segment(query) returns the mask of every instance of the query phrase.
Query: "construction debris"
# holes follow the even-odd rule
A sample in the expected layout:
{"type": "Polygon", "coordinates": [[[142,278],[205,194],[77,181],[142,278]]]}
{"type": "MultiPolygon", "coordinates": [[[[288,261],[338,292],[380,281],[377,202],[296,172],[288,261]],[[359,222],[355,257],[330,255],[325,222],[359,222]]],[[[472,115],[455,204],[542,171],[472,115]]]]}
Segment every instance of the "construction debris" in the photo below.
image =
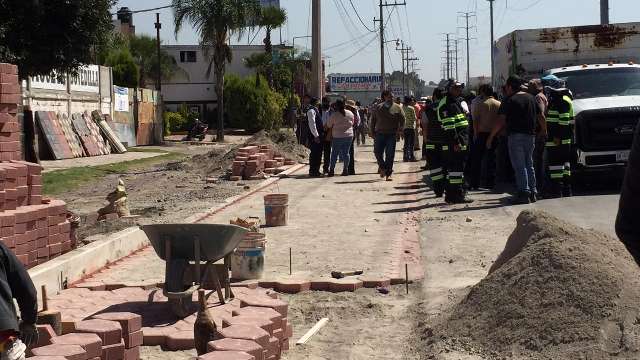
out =
{"type": "Polygon", "coordinates": [[[99,220],[103,220],[107,219],[131,216],[128,205],[127,200],[127,195],[125,185],[123,180],[119,179],[115,190],[107,195],[106,200],[110,203],[102,208],[98,210],[99,220]]]}

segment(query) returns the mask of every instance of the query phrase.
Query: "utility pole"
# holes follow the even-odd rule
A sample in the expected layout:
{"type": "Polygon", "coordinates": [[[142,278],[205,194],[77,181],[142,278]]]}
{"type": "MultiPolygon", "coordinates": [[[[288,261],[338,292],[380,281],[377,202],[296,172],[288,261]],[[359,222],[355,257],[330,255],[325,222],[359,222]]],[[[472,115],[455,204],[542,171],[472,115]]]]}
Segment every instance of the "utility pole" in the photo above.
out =
{"type": "MultiPolygon", "coordinates": [[[[419,58],[415,57],[411,57],[406,59],[407,63],[407,73],[411,74],[412,73],[415,71],[414,68],[414,62],[419,60],[419,58]]],[[[415,83],[413,83],[414,88],[415,87],[415,83]]],[[[412,89],[415,90],[415,89],[416,88],[412,89]]]]}
{"type": "Polygon", "coordinates": [[[455,54],[455,78],[457,82],[459,80],[458,67],[459,62],[458,53],[458,46],[459,42],[458,39],[456,39],[454,40],[455,48],[454,52],[455,54]]]}
{"type": "Polygon", "coordinates": [[[601,14],[601,25],[607,25],[610,23],[609,10],[609,0],[600,0],[601,14]]]}
{"type": "Polygon", "coordinates": [[[469,84],[470,80],[470,40],[472,39],[469,32],[472,26],[470,26],[469,19],[476,16],[474,12],[459,12],[460,16],[465,18],[466,26],[465,24],[464,28],[466,32],[466,37],[463,39],[466,40],[466,83],[469,84]]]}
{"type": "Polygon", "coordinates": [[[491,84],[496,87],[495,80],[495,75],[494,42],[494,8],[493,4],[495,0],[488,0],[490,4],[490,20],[491,42],[491,84]]]}
{"type": "Polygon", "coordinates": [[[312,74],[311,85],[312,87],[310,92],[312,96],[319,98],[323,96],[323,77],[322,54],[321,31],[321,0],[312,0],[312,74]]]}
{"type": "Polygon", "coordinates": [[[157,31],[157,37],[156,41],[157,49],[157,77],[156,82],[157,80],[156,89],[159,93],[160,92],[162,87],[161,82],[161,50],[160,31],[162,26],[160,22],[160,13],[156,13],[156,20],[155,27],[157,31]]]}
{"type": "Polygon", "coordinates": [[[405,66],[405,61],[407,61],[408,55],[408,53],[412,50],[411,47],[405,47],[405,45],[404,41],[401,41],[401,46],[400,48],[396,48],[396,50],[400,51],[402,56],[402,82],[403,96],[406,95],[406,71],[405,71],[408,67],[408,61],[407,64],[406,68],[405,66]]]}
{"type": "Polygon", "coordinates": [[[451,52],[450,47],[450,34],[446,34],[446,52],[447,60],[446,58],[447,72],[447,79],[450,79],[451,77],[451,61],[450,56],[451,52]]]}
{"type": "Polygon", "coordinates": [[[386,88],[386,82],[385,75],[386,77],[385,64],[385,49],[384,30],[385,26],[384,21],[384,15],[383,10],[385,7],[402,6],[406,6],[406,1],[401,3],[396,2],[392,3],[383,2],[383,0],[379,0],[379,18],[373,20],[379,22],[379,26],[380,50],[380,60],[381,68],[380,72],[381,76],[381,91],[384,91],[386,88]]]}

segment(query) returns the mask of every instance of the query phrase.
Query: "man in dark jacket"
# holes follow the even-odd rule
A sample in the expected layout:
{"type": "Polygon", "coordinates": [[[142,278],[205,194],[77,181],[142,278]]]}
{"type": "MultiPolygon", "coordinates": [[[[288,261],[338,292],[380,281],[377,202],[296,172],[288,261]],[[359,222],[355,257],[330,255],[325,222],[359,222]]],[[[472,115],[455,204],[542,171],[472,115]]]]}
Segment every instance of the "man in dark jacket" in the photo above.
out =
{"type": "Polygon", "coordinates": [[[635,137],[631,152],[624,182],[622,190],[616,224],[616,233],[640,266],[640,124],[636,129],[635,137]]]}
{"type": "Polygon", "coordinates": [[[35,325],[37,318],[37,293],[28,273],[24,267],[15,256],[4,244],[0,242],[0,353],[3,359],[19,359],[24,358],[24,352],[27,346],[37,343],[38,333],[35,325]],[[17,301],[21,315],[21,323],[18,322],[16,310],[14,306],[14,299],[17,301]]]}

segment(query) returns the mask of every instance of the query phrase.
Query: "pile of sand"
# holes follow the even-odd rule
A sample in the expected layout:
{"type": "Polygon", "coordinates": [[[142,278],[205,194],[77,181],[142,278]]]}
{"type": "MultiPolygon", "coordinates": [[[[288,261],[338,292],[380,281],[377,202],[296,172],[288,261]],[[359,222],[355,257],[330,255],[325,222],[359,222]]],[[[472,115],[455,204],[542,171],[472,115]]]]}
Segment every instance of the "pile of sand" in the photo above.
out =
{"type": "Polygon", "coordinates": [[[289,131],[272,131],[270,132],[260,131],[250,138],[244,144],[235,146],[228,150],[216,149],[202,155],[196,155],[181,166],[187,169],[201,172],[207,175],[223,172],[230,168],[236,156],[237,151],[243,147],[251,145],[272,145],[276,152],[287,158],[300,162],[307,158],[309,153],[308,149],[298,143],[294,134],[289,131]]]}
{"type": "Polygon", "coordinates": [[[618,240],[598,232],[579,228],[542,212],[525,211],[517,218],[517,225],[504,250],[492,268],[489,275],[473,288],[462,302],[456,306],[448,319],[434,329],[440,339],[501,357],[523,357],[537,359],[605,359],[613,357],[640,359],[640,268],[618,240]]]}

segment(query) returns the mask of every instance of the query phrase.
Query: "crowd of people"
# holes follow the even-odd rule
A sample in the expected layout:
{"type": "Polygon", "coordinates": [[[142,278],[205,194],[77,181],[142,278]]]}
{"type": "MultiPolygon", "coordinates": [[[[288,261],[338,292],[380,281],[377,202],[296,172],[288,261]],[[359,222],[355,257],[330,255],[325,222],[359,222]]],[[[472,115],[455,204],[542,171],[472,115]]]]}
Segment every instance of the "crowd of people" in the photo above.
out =
{"type": "Polygon", "coordinates": [[[477,93],[465,91],[465,85],[452,79],[434,90],[431,98],[419,102],[413,97],[395,98],[391,91],[384,91],[381,97],[366,107],[351,99],[340,98],[332,103],[326,96],[318,106],[318,100],[306,95],[303,100],[306,134],[301,137],[311,150],[309,175],[313,177],[334,176],[338,159],[343,163],[342,176],[355,175],[354,147],[366,144],[367,136],[373,138],[373,146],[381,177],[391,182],[397,143],[403,141],[403,162],[417,162],[416,151],[422,149],[422,156],[436,196],[443,197],[447,203],[469,203],[468,190],[488,189],[503,193],[515,186],[516,192],[512,202],[516,204],[535,203],[540,196],[551,197],[572,196],[570,167],[573,118],[572,95],[560,78],[551,75],[526,82],[516,76],[508,78],[500,96],[489,84],[481,85],[477,93]]]}

